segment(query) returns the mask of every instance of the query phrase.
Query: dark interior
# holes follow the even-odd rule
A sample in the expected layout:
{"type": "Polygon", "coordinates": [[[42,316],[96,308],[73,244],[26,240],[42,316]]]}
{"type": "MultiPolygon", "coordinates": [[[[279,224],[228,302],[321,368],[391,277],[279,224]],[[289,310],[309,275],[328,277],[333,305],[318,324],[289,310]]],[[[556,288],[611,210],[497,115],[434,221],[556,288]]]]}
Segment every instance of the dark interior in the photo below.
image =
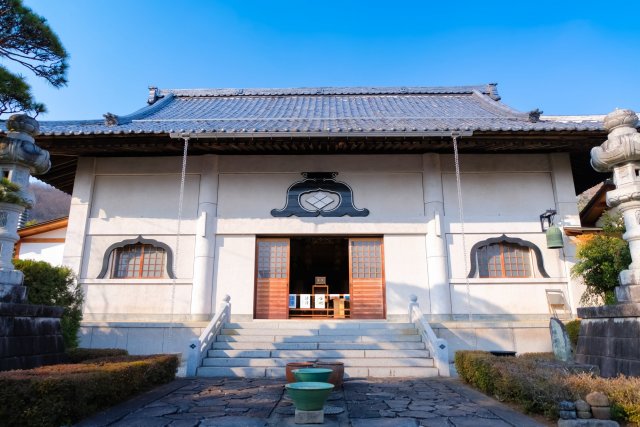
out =
{"type": "Polygon", "coordinates": [[[292,237],[290,241],[290,294],[312,294],[312,286],[315,282],[315,276],[326,276],[326,281],[330,294],[349,294],[348,245],[348,238],[342,237],[292,237]]]}

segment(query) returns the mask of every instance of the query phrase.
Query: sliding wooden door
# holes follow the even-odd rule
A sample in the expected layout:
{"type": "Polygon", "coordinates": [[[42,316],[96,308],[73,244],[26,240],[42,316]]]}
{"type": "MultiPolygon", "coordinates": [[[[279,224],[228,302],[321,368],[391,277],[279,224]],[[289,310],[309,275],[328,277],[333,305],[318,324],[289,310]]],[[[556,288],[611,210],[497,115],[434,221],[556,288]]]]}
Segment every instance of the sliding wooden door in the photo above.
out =
{"type": "Polygon", "coordinates": [[[351,318],[358,319],[382,319],[386,318],[384,268],[384,254],[382,238],[349,238],[349,245],[350,304],[351,310],[351,318]]]}
{"type": "Polygon", "coordinates": [[[289,273],[290,245],[289,238],[258,238],[256,246],[256,288],[254,304],[255,319],[288,319],[289,273]]]}

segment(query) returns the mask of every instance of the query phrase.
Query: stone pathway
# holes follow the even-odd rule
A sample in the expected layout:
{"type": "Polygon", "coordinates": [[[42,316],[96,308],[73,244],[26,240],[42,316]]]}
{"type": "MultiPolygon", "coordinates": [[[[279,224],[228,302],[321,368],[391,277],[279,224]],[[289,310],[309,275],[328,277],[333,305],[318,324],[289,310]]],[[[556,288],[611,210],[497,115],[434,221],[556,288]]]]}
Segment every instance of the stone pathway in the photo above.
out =
{"type": "MultiPolygon", "coordinates": [[[[354,427],[414,427],[421,426],[476,427],[541,426],[537,422],[462,384],[458,380],[446,378],[417,379],[409,378],[388,379],[346,380],[343,388],[332,393],[326,405],[336,414],[325,416],[325,426],[354,427]]],[[[178,380],[97,415],[78,424],[82,427],[124,426],[131,427],[179,426],[190,427],[224,426],[243,427],[301,426],[293,422],[294,407],[284,390],[283,380],[265,379],[200,378],[178,380]]]]}

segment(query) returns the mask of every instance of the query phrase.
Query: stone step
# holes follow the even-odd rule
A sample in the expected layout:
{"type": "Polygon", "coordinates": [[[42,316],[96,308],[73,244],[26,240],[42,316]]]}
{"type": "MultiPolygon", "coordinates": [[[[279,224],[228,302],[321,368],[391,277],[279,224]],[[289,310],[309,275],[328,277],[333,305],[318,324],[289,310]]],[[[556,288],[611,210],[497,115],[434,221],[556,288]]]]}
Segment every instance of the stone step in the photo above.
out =
{"type": "MultiPolygon", "coordinates": [[[[375,368],[357,367],[345,367],[345,378],[364,378],[369,377],[378,378],[401,377],[426,378],[438,376],[438,369],[431,367],[416,368],[394,367],[379,367],[375,368]]],[[[264,368],[246,367],[210,367],[206,366],[198,368],[197,375],[201,377],[234,377],[257,378],[279,378],[284,379],[285,375],[285,368],[281,367],[264,368]]]]}
{"type": "Polygon", "coordinates": [[[338,335],[334,336],[330,335],[301,336],[295,335],[284,335],[280,336],[268,335],[218,335],[216,341],[229,342],[297,342],[334,342],[338,341],[343,342],[368,343],[385,342],[417,342],[421,341],[421,336],[416,334],[412,335],[397,335],[385,334],[383,335],[364,335],[360,336],[338,335]]]}
{"type": "Polygon", "coordinates": [[[239,335],[248,336],[286,336],[292,335],[299,336],[322,336],[326,335],[331,336],[356,336],[391,335],[415,335],[419,332],[414,328],[408,329],[396,329],[390,330],[381,328],[373,329],[346,328],[336,329],[278,329],[270,328],[266,329],[249,328],[251,329],[237,328],[226,328],[221,331],[221,335],[235,336],[239,335]]]}
{"type": "MultiPolygon", "coordinates": [[[[433,360],[429,358],[333,358],[330,360],[344,363],[345,367],[433,367],[433,360]]],[[[205,358],[203,361],[203,366],[225,367],[284,367],[287,363],[294,362],[305,361],[300,358],[259,358],[237,357],[235,358],[205,358]]]]}
{"type": "Polygon", "coordinates": [[[226,342],[218,341],[212,343],[212,349],[229,350],[314,350],[318,349],[323,350],[391,350],[399,349],[408,350],[424,350],[426,345],[422,342],[378,342],[374,343],[330,342],[313,343],[285,342],[226,342]]]}
{"type": "Polygon", "coordinates": [[[257,320],[249,322],[237,322],[225,323],[223,327],[229,329],[314,329],[325,330],[348,329],[414,329],[413,323],[389,322],[376,320],[368,321],[342,320],[329,320],[317,321],[311,320],[297,319],[295,320],[267,321],[257,320]]]}
{"type": "Polygon", "coordinates": [[[349,358],[353,357],[360,358],[429,358],[428,350],[343,350],[269,350],[248,349],[244,350],[208,350],[208,358],[235,358],[239,357],[248,358],[304,358],[309,360],[313,360],[329,358],[349,358]]]}

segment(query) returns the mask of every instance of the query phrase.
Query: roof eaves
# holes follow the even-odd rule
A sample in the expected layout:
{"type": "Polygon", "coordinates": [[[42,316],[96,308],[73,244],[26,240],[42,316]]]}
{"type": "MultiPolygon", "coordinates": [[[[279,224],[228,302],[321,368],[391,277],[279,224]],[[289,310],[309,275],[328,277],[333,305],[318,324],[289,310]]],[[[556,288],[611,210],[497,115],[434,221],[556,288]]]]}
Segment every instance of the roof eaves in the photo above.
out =
{"type": "Polygon", "coordinates": [[[118,125],[127,124],[133,122],[133,121],[142,119],[164,108],[173,100],[174,96],[173,94],[168,94],[163,97],[157,101],[152,104],[146,106],[130,114],[122,116],[117,116],[118,120],[118,125]]]}
{"type": "Polygon", "coordinates": [[[476,90],[472,94],[478,99],[491,111],[497,114],[502,115],[507,114],[510,118],[524,120],[529,122],[529,115],[514,109],[499,101],[494,99],[489,95],[476,90]]]}

